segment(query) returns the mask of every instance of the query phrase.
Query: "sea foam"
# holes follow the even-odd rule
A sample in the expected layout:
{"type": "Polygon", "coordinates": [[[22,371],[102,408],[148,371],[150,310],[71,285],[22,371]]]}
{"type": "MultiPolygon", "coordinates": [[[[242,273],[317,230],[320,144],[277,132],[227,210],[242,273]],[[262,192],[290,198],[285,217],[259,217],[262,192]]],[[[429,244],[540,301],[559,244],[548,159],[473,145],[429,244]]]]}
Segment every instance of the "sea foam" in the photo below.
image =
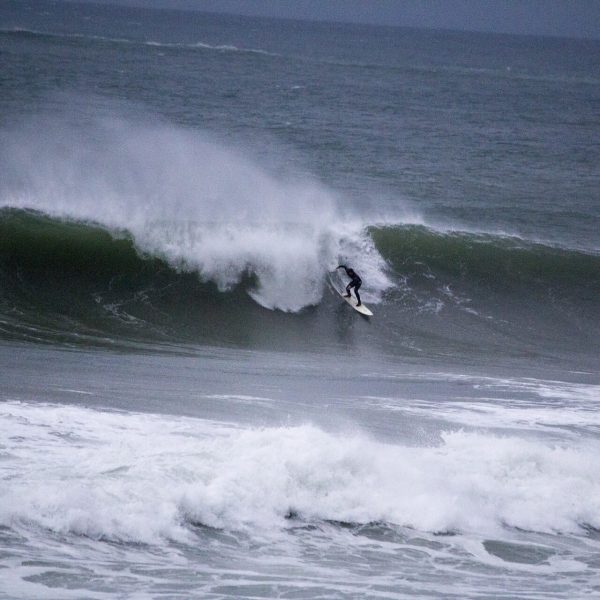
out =
{"type": "Polygon", "coordinates": [[[106,539],[154,543],[163,538],[185,540],[194,524],[261,535],[280,532],[298,520],[313,523],[327,521],[357,523],[383,522],[430,532],[461,532],[498,535],[507,527],[548,533],[581,531],[581,526],[600,527],[600,466],[597,461],[598,445],[587,443],[578,447],[565,447],[515,438],[460,432],[442,434],[440,445],[419,447],[378,443],[355,431],[352,435],[327,432],[310,425],[272,428],[239,428],[200,419],[106,412],[76,407],[11,403],[2,404],[0,423],[2,439],[6,440],[0,470],[4,484],[0,492],[0,524],[25,531],[33,525],[60,532],[106,539]]]}

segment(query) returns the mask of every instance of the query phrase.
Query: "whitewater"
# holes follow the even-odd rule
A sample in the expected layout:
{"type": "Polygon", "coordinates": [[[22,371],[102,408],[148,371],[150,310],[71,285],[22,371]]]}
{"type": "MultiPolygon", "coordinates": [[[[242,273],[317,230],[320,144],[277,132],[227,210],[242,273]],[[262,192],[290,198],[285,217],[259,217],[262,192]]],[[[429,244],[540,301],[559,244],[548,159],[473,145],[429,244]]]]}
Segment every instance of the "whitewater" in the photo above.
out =
{"type": "MultiPolygon", "coordinates": [[[[8,597],[63,597],[66,588],[108,598],[116,587],[125,595],[170,596],[182,585],[200,596],[299,594],[306,597],[349,596],[457,596],[491,586],[509,585],[511,595],[568,597],[574,587],[589,595],[599,583],[594,563],[598,545],[598,414],[589,407],[599,393],[597,385],[435,372],[380,362],[377,374],[319,356],[296,356],[293,363],[279,354],[254,352],[232,382],[231,369],[241,358],[236,350],[210,351],[188,358],[127,354],[116,362],[108,355],[40,348],[28,354],[37,365],[23,386],[13,376],[4,387],[11,398],[2,404],[3,472],[11,481],[0,496],[0,515],[3,537],[13,550],[4,562],[12,576],[4,580],[3,591],[8,597]],[[41,382],[46,388],[45,402],[38,401],[41,382]],[[177,373],[177,377],[151,377],[158,372],[177,373]],[[49,580],[59,585],[56,594],[47,588],[49,580]],[[152,391],[138,383],[153,380],[152,391]],[[363,419],[356,420],[358,398],[363,419]],[[318,382],[328,371],[330,383],[318,382]],[[110,382],[101,374],[110,367],[110,382]],[[90,569],[97,583],[88,584],[90,569]],[[556,593],[557,580],[565,593],[556,593]],[[269,381],[279,383],[268,392],[269,381]]],[[[5,361],[13,369],[21,358],[18,346],[5,361]]]]}
{"type": "Polygon", "coordinates": [[[7,1],[0,8],[0,356],[0,598],[379,598],[584,598],[600,594],[600,361],[600,273],[597,91],[600,48],[597,42],[286,21],[33,0],[7,1]],[[351,310],[332,287],[346,282],[337,265],[351,265],[364,279],[360,294],[375,314],[369,320],[351,310]]]}
{"type": "Polygon", "coordinates": [[[315,182],[279,179],[234,150],[225,148],[202,133],[192,133],[164,124],[135,124],[113,116],[98,120],[91,116],[84,131],[73,127],[65,116],[22,124],[7,131],[0,159],[5,177],[1,189],[9,207],[40,211],[54,217],[103,225],[117,237],[121,231],[131,235],[139,252],[162,258],[175,268],[197,271],[202,279],[214,281],[221,291],[233,288],[246,273],[257,276],[257,289],[252,292],[255,300],[266,308],[295,311],[320,301],[325,275],[336,268],[340,254],[370,274],[374,296],[389,288],[382,260],[363,233],[366,224],[342,211],[332,192],[315,182]],[[41,144],[36,134],[43,126],[44,134],[41,144]]]}
{"type": "Polygon", "coordinates": [[[6,451],[15,471],[21,474],[3,497],[3,524],[27,522],[61,533],[72,533],[95,539],[161,544],[161,538],[191,542],[186,524],[265,535],[280,535],[282,530],[304,523],[335,521],[353,524],[388,523],[432,533],[501,534],[504,526],[543,533],[578,533],[582,527],[599,527],[597,443],[591,441],[576,449],[537,441],[460,431],[441,433],[441,444],[431,447],[409,447],[378,443],[358,431],[349,438],[310,426],[248,430],[200,420],[159,418],[150,415],[99,412],[73,407],[9,403],[3,406],[6,438],[27,439],[29,447],[7,446],[6,451]],[[129,432],[126,442],[118,442],[122,428],[129,432]]]}

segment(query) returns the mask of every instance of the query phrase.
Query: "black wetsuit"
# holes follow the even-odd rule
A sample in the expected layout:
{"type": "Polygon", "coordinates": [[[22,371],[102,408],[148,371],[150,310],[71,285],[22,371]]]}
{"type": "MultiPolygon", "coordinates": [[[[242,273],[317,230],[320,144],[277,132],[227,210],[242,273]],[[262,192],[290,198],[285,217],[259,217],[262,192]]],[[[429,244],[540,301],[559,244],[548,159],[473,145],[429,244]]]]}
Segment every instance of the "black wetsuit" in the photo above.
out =
{"type": "Polygon", "coordinates": [[[354,270],[343,265],[340,265],[336,268],[343,268],[351,279],[350,283],[346,286],[347,298],[351,295],[350,291],[353,287],[357,300],[357,306],[361,306],[361,300],[359,295],[358,290],[362,284],[362,280],[354,270]]]}

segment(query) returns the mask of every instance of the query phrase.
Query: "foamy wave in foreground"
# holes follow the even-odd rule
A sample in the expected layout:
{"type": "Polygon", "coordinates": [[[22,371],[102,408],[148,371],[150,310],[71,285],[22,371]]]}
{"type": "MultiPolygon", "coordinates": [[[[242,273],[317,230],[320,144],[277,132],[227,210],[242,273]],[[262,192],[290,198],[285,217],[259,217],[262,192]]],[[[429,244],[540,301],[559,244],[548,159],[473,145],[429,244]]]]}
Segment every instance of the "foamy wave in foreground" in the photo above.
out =
{"type": "Polygon", "coordinates": [[[443,443],[434,447],[411,447],[378,443],[358,434],[332,434],[311,426],[256,429],[242,429],[197,419],[105,412],[81,408],[9,402],[0,407],[0,431],[4,444],[0,469],[4,484],[0,491],[0,524],[25,529],[36,525],[53,531],[116,540],[156,542],[162,538],[186,540],[190,523],[266,535],[290,524],[290,516],[308,522],[327,520],[358,523],[383,522],[436,532],[458,531],[490,534],[509,527],[542,532],[577,532],[583,526],[600,527],[600,468],[597,443],[568,448],[535,441],[462,432],[442,435],[443,443]]]}

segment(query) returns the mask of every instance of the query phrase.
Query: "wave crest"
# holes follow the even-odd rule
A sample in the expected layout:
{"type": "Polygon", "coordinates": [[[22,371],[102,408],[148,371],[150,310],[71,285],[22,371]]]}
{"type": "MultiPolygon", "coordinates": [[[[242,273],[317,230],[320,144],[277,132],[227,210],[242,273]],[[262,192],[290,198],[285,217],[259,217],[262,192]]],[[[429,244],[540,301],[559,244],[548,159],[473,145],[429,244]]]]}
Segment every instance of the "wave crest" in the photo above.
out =
{"type": "Polygon", "coordinates": [[[198,272],[204,280],[215,282],[221,290],[230,289],[248,275],[257,281],[251,296],[264,307],[292,312],[320,302],[325,274],[337,265],[339,255],[344,254],[359,270],[373,267],[373,260],[366,264],[355,244],[346,244],[346,238],[368,240],[361,227],[339,231],[336,199],[332,193],[316,182],[275,176],[240,152],[217,143],[205,135],[162,124],[142,125],[115,118],[94,119],[83,129],[64,120],[28,124],[5,135],[7,142],[0,151],[0,166],[6,176],[0,186],[0,203],[13,208],[38,210],[50,216],[98,224],[113,232],[128,231],[139,252],[160,258],[178,269],[198,272]],[[41,126],[46,131],[42,139],[36,134],[41,126]]]}

